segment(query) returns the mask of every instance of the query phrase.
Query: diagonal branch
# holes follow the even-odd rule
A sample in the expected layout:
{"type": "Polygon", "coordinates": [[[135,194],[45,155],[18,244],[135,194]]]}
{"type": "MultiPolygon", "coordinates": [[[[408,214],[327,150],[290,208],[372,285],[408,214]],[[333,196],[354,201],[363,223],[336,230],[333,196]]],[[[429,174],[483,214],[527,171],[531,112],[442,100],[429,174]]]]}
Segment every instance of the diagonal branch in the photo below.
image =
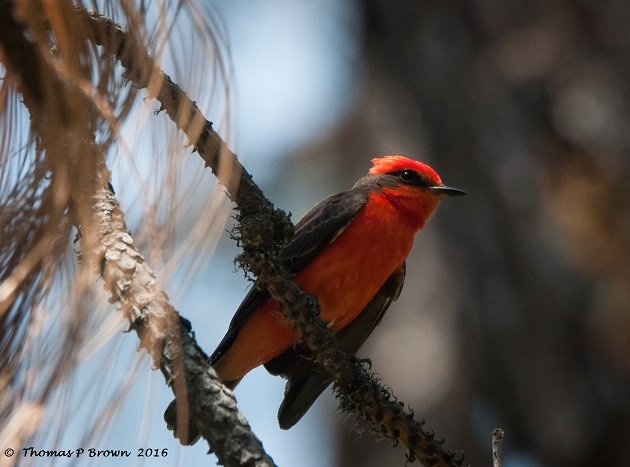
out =
{"type": "Polygon", "coordinates": [[[220,383],[212,367],[207,364],[207,357],[194,340],[188,322],[182,319],[169,302],[165,293],[159,288],[154,274],[135,245],[125,225],[123,214],[111,190],[103,189],[96,192],[94,216],[98,226],[99,249],[97,253],[103,260],[101,274],[114,301],[121,303],[123,310],[140,339],[140,345],[149,351],[155,366],[160,368],[179,400],[189,400],[191,404],[181,404],[178,413],[182,427],[187,425],[184,421],[189,419],[195,424],[195,431],[208,441],[221,463],[227,465],[270,466],[274,463],[264,451],[260,442],[252,432],[246,420],[238,410],[232,393],[220,383]]]}
{"type": "Polygon", "coordinates": [[[136,86],[148,88],[175,123],[186,135],[202,158],[225,186],[240,213],[238,231],[243,253],[237,258],[242,267],[253,274],[266,285],[272,296],[283,308],[286,318],[298,331],[314,358],[331,376],[335,389],[344,409],[352,410],[361,418],[375,425],[376,429],[394,441],[403,443],[410,452],[410,459],[419,459],[423,464],[442,466],[466,464],[462,453],[453,453],[442,448],[443,441],[434,439],[434,435],[423,430],[423,423],[414,420],[413,413],[394,397],[390,389],[383,387],[356,357],[347,354],[338,347],[335,337],[320,318],[317,301],[300,290],[277,258],[279,250],[289,237],[292,230],[287,215],[273,206],[265,197],[249,175],[197,107],[155,64],[142,44],[106,17],[78,10],[80,14],[91,24],[98,43],[117,44],[116,55],[127,71],[127,76],[136,86]]]}

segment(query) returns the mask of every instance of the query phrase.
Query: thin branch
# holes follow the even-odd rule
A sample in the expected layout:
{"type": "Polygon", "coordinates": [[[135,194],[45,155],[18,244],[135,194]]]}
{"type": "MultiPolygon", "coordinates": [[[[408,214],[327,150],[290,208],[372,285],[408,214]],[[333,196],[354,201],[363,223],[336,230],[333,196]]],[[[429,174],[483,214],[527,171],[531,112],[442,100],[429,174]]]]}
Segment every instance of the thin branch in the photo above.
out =
{"type": "Polygon", "coordinates": [[[268,201],[252,179],[197,107],[171,79],[159,69],[141,43],[108,18],[78,10],[93,26],[97,42],[118,45],[115,49],[118,58],[127,71],[127,76],[137,87],[146,87],[177,125],[187,136],[199,154],[224,185],[239,211],[237,233],[243,252],[237,259],[245,270],[249,271],[265,284],[272,296],[283,308],[286,318],[295,328],[316,362],[320,364],[332,378],[336,392],[344,409],[354,411],[361,418],[375,425],[377,430],[397,443],[401,442],[408,448],[410,460],[417,459],[424,464],[433,466],[467,465],[463,454],[444,450],[442,440],[436,440],[433,433],[423,431],[423,423],[414,420],[412,411],[394,397],[390,389],[383,387],[356,357],[349,355],[340,349],[334,336],[319,316],[319,306],[316,300],[299,289],[277,258],[280,249],[290,236],[292,227],[287,215],[268,201]]]}
{"type": "Polygon", "coordinates": [[[500,428],[495,428],[492,433],[492,451],[493,467],[502,467],[501,450],[501,445],[504,434],[504,431],[500,428]]]}

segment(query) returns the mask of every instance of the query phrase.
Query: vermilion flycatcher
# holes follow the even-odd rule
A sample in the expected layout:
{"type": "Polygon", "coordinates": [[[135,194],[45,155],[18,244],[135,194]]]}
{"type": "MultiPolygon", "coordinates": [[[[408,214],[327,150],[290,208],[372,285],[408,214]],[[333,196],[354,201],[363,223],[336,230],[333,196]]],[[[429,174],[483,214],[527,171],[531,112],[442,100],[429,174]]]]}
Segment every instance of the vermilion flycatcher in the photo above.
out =
{"type": "MultiPolygon", "coordinates": [[[[405,260],[412,246],[415,233],[422,229],[443,197],[466,194],[461,190],[445,186],[436,172],[428,165],[400,156],[387,156],[373,159],[373,167],[350,190],[331,196],[314,207],[298,222],[293,240],[284,248],[281,259],[302,290],[317,297],[323,318],[335,332],[342,349],[355,353],[379,322],[389,306],[400,294],[405,276],[405,260]]],[[[223,382],[231,388],[235,387],[245,374],[262,363],[270,373],[288,378],[284,399],[278,414],[280,427],[288,429],[300,419],[331,381],[312,361],[305,358],[295,330],[284,320],[280,307],[262,286],[255,284],[244,299],[231,322],[227,333],[210,358],[212,364],[223,382]]]]}

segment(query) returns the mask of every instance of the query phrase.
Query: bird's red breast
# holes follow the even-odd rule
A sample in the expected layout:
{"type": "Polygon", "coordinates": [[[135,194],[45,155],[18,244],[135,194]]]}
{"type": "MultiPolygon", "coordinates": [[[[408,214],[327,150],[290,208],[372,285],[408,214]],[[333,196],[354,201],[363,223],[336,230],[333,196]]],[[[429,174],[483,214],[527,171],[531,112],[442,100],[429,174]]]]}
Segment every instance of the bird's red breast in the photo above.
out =
{"type": "MultiPolygon", "coordinates": [[[[423,195],[416,190],[402,186],[383,188],[370,194],[366,204],[340,234],[295,276],[294,280],[305,292],[315,295],[319,301],[322,318],[330,323],[333,330],[338,331],[350,323],[365,307],[375,295],[390,275],[402,265],[412,246],[415,233],[422,228],[435,209],[438,200],[433,196],[423,195]]],[[[270,298],[243,324],[230,348],[214,366],[223,381],[237,380],[257,366],[267,362],[277,356],[296,342],[297,336],[291,325],[283,320],[281,308],[270,298]]]]}

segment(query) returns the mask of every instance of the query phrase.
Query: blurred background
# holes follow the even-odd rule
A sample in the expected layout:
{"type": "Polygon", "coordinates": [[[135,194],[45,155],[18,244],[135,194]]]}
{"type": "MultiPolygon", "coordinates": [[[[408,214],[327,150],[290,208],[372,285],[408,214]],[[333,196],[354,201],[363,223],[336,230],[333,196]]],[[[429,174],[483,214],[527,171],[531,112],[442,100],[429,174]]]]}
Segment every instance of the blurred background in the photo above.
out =
{"type": "MultiPolygon", "coordinates": [[[[630,3],[625,1],[413,0],[221,1],[199,10],[219,23],[229,45],[231,117],[214,108],[211,94],[204,100],[189,92],[211,119],[220,122],[232,148],[277,206],[292,212],[294,221],[325,196],[348,188],[368,170],[371,157],[400,153],[432,164],[447,184],[465,189],[469,196],[444,202],[416,243],[408,262],[404,292],[359,354],[372,360],[374,371],[453,449],[463,449],[471,465],[490,465],[490,435],[495,426],[505,429],[504,462],[505,467],[630,465],[630,157],[630,3]]],[[[77,447],[86,442],[86,421],[101,405],[115,402],[121,410],[108,413],[109,431],[89,444],[103,449],[170,448],[169,459],[146,459],[138,465],[189,465],[208,462],[207,447],[179,448],[160,419],[172,396],[160,375],[148,369],[148,358],[136,355],[137,336],[120,333],[125,324],[115,316],[110,333],[85,359],[73,382],[75,395],[87,391],[91,398],[67,396],[63,431],[47,434],[49,448],[77,447]],[[106,377],[98,361],[109,361],[106,377]],[[95,373],[100,379],[98,391],[93,390],[95,373]]],[[[282,397],[284,382],[259,369],[246,377],[235,392],[240,406],[269,453],[280,466],[404,466],[404,451],[358,427],[352,416],[340,413],[331,394],[325,394],[297,426],[286,433],[277,427],[276,412],[282,397]]],[[[207,173],[196,191],[187,195],[172,242],[184,246],[194,221],[201,215],[213,215],[212,255],[193,250],[198,272],[190,274],[182,264],[174,268],[164,285],[178,310],[191,321],[199,343],[209,353],[219,341],[249,284],[232,264],[237,250],[224,231],[230,228],[230,205],[207,173]]],[[[132,232],[146,222],[124,158],[118,158],[112,182],[128,210],[132,232]]],[[[151,151],[137,138],[137,167],[151,165],[151,151]]],[[[98,465],[120,465],[120,461],[97,461],[98,465]]],[[[153,264],[169,259],[152,257],[153,264]]]]}

